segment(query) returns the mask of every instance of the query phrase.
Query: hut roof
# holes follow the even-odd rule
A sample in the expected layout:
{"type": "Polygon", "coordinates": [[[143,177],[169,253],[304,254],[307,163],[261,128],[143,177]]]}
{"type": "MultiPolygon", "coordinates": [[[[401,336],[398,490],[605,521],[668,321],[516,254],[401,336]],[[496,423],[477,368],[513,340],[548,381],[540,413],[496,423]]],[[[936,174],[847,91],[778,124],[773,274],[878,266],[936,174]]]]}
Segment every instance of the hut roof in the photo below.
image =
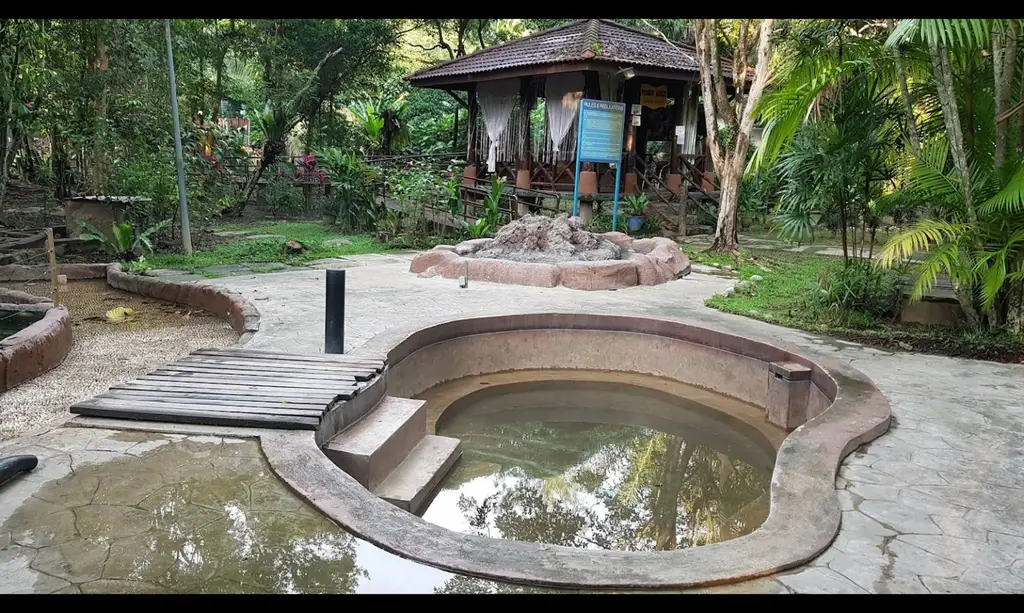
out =
{"type": "MultiPolygon", "coordinates": [[[[458,82],[464,83],[476,80],[476,76],[495,78],[494,73],[510,69],[547,66],[559,64],[604,63],[639,68],[647,67],[671,73],[699,73],[696,50],[692,46],[668,42],[660,37],[605,19],[586,19],[540,31],[527,36],[497,45],[414,72],[405,78],[413,85],[429,86],[458,82]]],[[[723,58],[723,71],[731,74],[731,62],[723,58]]]]}

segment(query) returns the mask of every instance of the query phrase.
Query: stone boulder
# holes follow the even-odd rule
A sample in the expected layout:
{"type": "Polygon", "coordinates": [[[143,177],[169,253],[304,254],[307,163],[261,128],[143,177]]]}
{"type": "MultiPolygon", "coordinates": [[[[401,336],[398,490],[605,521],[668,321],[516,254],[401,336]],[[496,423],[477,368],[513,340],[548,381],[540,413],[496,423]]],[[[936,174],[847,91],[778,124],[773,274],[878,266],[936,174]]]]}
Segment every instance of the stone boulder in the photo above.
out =
{"type": "MultiPolygon", "coordinates": [[[[666,280],[672,280],[680,278],[690,273],[691,264],[688,258],[675,241],[667,238],[657,237],[646,240],[652,241],[653,247],[648,251],[644,255],[655,264],[666,280]]],[[[642,241],[634,241],[634,245],[642,241]]]]}
{"type": "Polygon", "coordinates": [[[476,258],[496,259],[521,262],[557,264],[561,262],[619,260],[622,248],[603,236],[586,231],[580,218],[562,214],[554,218],[537,215],[527,215],[503,227],[489,244],[475,253],[476,258]]]}

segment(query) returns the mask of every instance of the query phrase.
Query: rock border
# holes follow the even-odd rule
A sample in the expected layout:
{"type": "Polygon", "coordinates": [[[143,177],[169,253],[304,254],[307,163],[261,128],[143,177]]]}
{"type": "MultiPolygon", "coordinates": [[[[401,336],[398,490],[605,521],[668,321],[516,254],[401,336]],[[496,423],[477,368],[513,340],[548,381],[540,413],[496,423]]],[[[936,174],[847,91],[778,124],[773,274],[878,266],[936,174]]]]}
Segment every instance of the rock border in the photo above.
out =
{"type": "Polygon", "coordinates": [[[618,330],[669,337],[767,361],[795,361],[812,367],[814,382],[835,398],[829,408],[787,436],[779,450],[772,479],[770,513],[763,525],[748,535],[716,544],[681,550],[654,552],[595,551],[462,534],[431,524],[376,497],[336,466],[321,452],[312,433],[269,433],[261,436],[261,446],[273,470],[296,492],[350,532],[390,552],[449,571],[501,581],[568,588],[686,588],[741,581],[772,574],[808,562],[825,550],[838,532],[841,514],[834,483],[841,461],[856,448],[888,430],[891,415],[888,401],[863,373],[839,361],[786,344],[768,343],[679,322],[634,317],[569,313],[548,313],[447,320],[432,326],[387,332],[354,352],[355,356],[377,354],[390,347],[388,371],[417,350],[454,338],[476,334],[541,329],[618,330]]]}
{"type": "Polygon", "coordinates": [[[63,362],[73,344],[71,320],[67,308],[62,306],[55,306],[48,300],[13,290],[6,290],[0,295],[13,302],[0,303],[0,311],[21,311],[44,312],[43,318],[21,330],[0,340],[0,392],[4,392],[51,370],[63,362]],[[34,301],[12,301],[26,296],[34,301]]]}
{"type": "Polygon", "coordinates": [[[244,345],[258,332],[260,325],[260,316],[258,310],[239,293],[204,284],[189,282],[179,282],[124,272],[119,262],[106,265],[105,271],[107,284],[114,288],[177,304],[183,304],[208,311],[229,322],[232,327],[240,336],[235,345],[244,345]]]}
{"type": "Polygon", "coordinates": [[[657,285],[689,275],[691,268],[690,260],[675,241],[662,237],[635,239],[619,231],[598,234],[626,251],[623,260],[573,261],[552,264],[472,257],[477,252],[484,248],[491,239],[474,239],[455,245],[438,245],[431,250],[417,255],[410,264],[410,271],[422,277],[440,277],[455,279],[467,274],[471,280],[497,283],[544,287],[563,286],[572,289],[596,291],[621,289],[641,285],[657,285]]]}
{"type": "MultiPolygon", "coordinates": [[[[28,310],[47,310],[43,319],[0,341],[0,393],[51,370],[62,363],[73,345],[70,316],[65,306],[54,307],[50,299],[7,288],[0,288],[0,308],[28,310]]],[[[193,282],[179,282],[125,273],[119,263],[104,264],[64,264],[58,266],[58,272],[71,280],[104,278],[111,287],[153,298],[206,310],[227,321],[239,335],[236,346],[241,346],[250,341],[260,327],[260,315],[257,309],[239,293],[193,282]]],[[[11,264],[0,266],[0,282],[32,281],[39,278],[48,271],[48,267],[11,264]]]]}

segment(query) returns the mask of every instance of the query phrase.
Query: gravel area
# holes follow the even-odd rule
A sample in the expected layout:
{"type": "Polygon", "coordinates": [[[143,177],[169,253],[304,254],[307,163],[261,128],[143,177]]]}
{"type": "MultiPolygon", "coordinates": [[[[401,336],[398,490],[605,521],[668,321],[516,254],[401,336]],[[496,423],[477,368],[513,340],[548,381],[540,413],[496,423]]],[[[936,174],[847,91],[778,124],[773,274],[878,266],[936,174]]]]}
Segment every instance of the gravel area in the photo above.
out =
{"type": "MultiPolygon", "coordinates": [[[[0,395],[0,442],[33,430],[55,426],[69,418],[68,406],[106,391],[112,385],[135,378],[202,347],[221,347],[233,344],[239,338],[227,322],[205,312],[113,289],[102,279],[71,282],[62,294],[62,303],[68,306],[73,322],[74,345],[64,362],[57,368],[0,395]],[[105,312],[116,307],[130,307],[136,314],[130,321],[116,324],[106,322],[105,312]]],[[[49,287],[46,283],[8,283],[1,286],[46,296],[49,287]]]]}

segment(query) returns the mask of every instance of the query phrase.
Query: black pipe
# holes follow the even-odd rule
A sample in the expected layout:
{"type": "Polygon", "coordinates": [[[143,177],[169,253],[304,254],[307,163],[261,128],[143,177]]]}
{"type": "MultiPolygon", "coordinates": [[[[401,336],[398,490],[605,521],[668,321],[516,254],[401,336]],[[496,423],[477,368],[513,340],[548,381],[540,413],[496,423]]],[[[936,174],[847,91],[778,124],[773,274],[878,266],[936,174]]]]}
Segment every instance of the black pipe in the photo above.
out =
{"type": "Polygon", "coordinates": [[[12,479],[20,473],[30,471],[36,468],[38,464],[38,457],[30,455],[25,455],[21,456],[13,456],[5,458],[0,458],[0,485],[12,479]]]}
{"type": "Polygon", "coordinates": [[[345,301],[345,270],[326,270],[326,296],[325,319],[325,354],[344,354],[344,323],[345,301]]]}

